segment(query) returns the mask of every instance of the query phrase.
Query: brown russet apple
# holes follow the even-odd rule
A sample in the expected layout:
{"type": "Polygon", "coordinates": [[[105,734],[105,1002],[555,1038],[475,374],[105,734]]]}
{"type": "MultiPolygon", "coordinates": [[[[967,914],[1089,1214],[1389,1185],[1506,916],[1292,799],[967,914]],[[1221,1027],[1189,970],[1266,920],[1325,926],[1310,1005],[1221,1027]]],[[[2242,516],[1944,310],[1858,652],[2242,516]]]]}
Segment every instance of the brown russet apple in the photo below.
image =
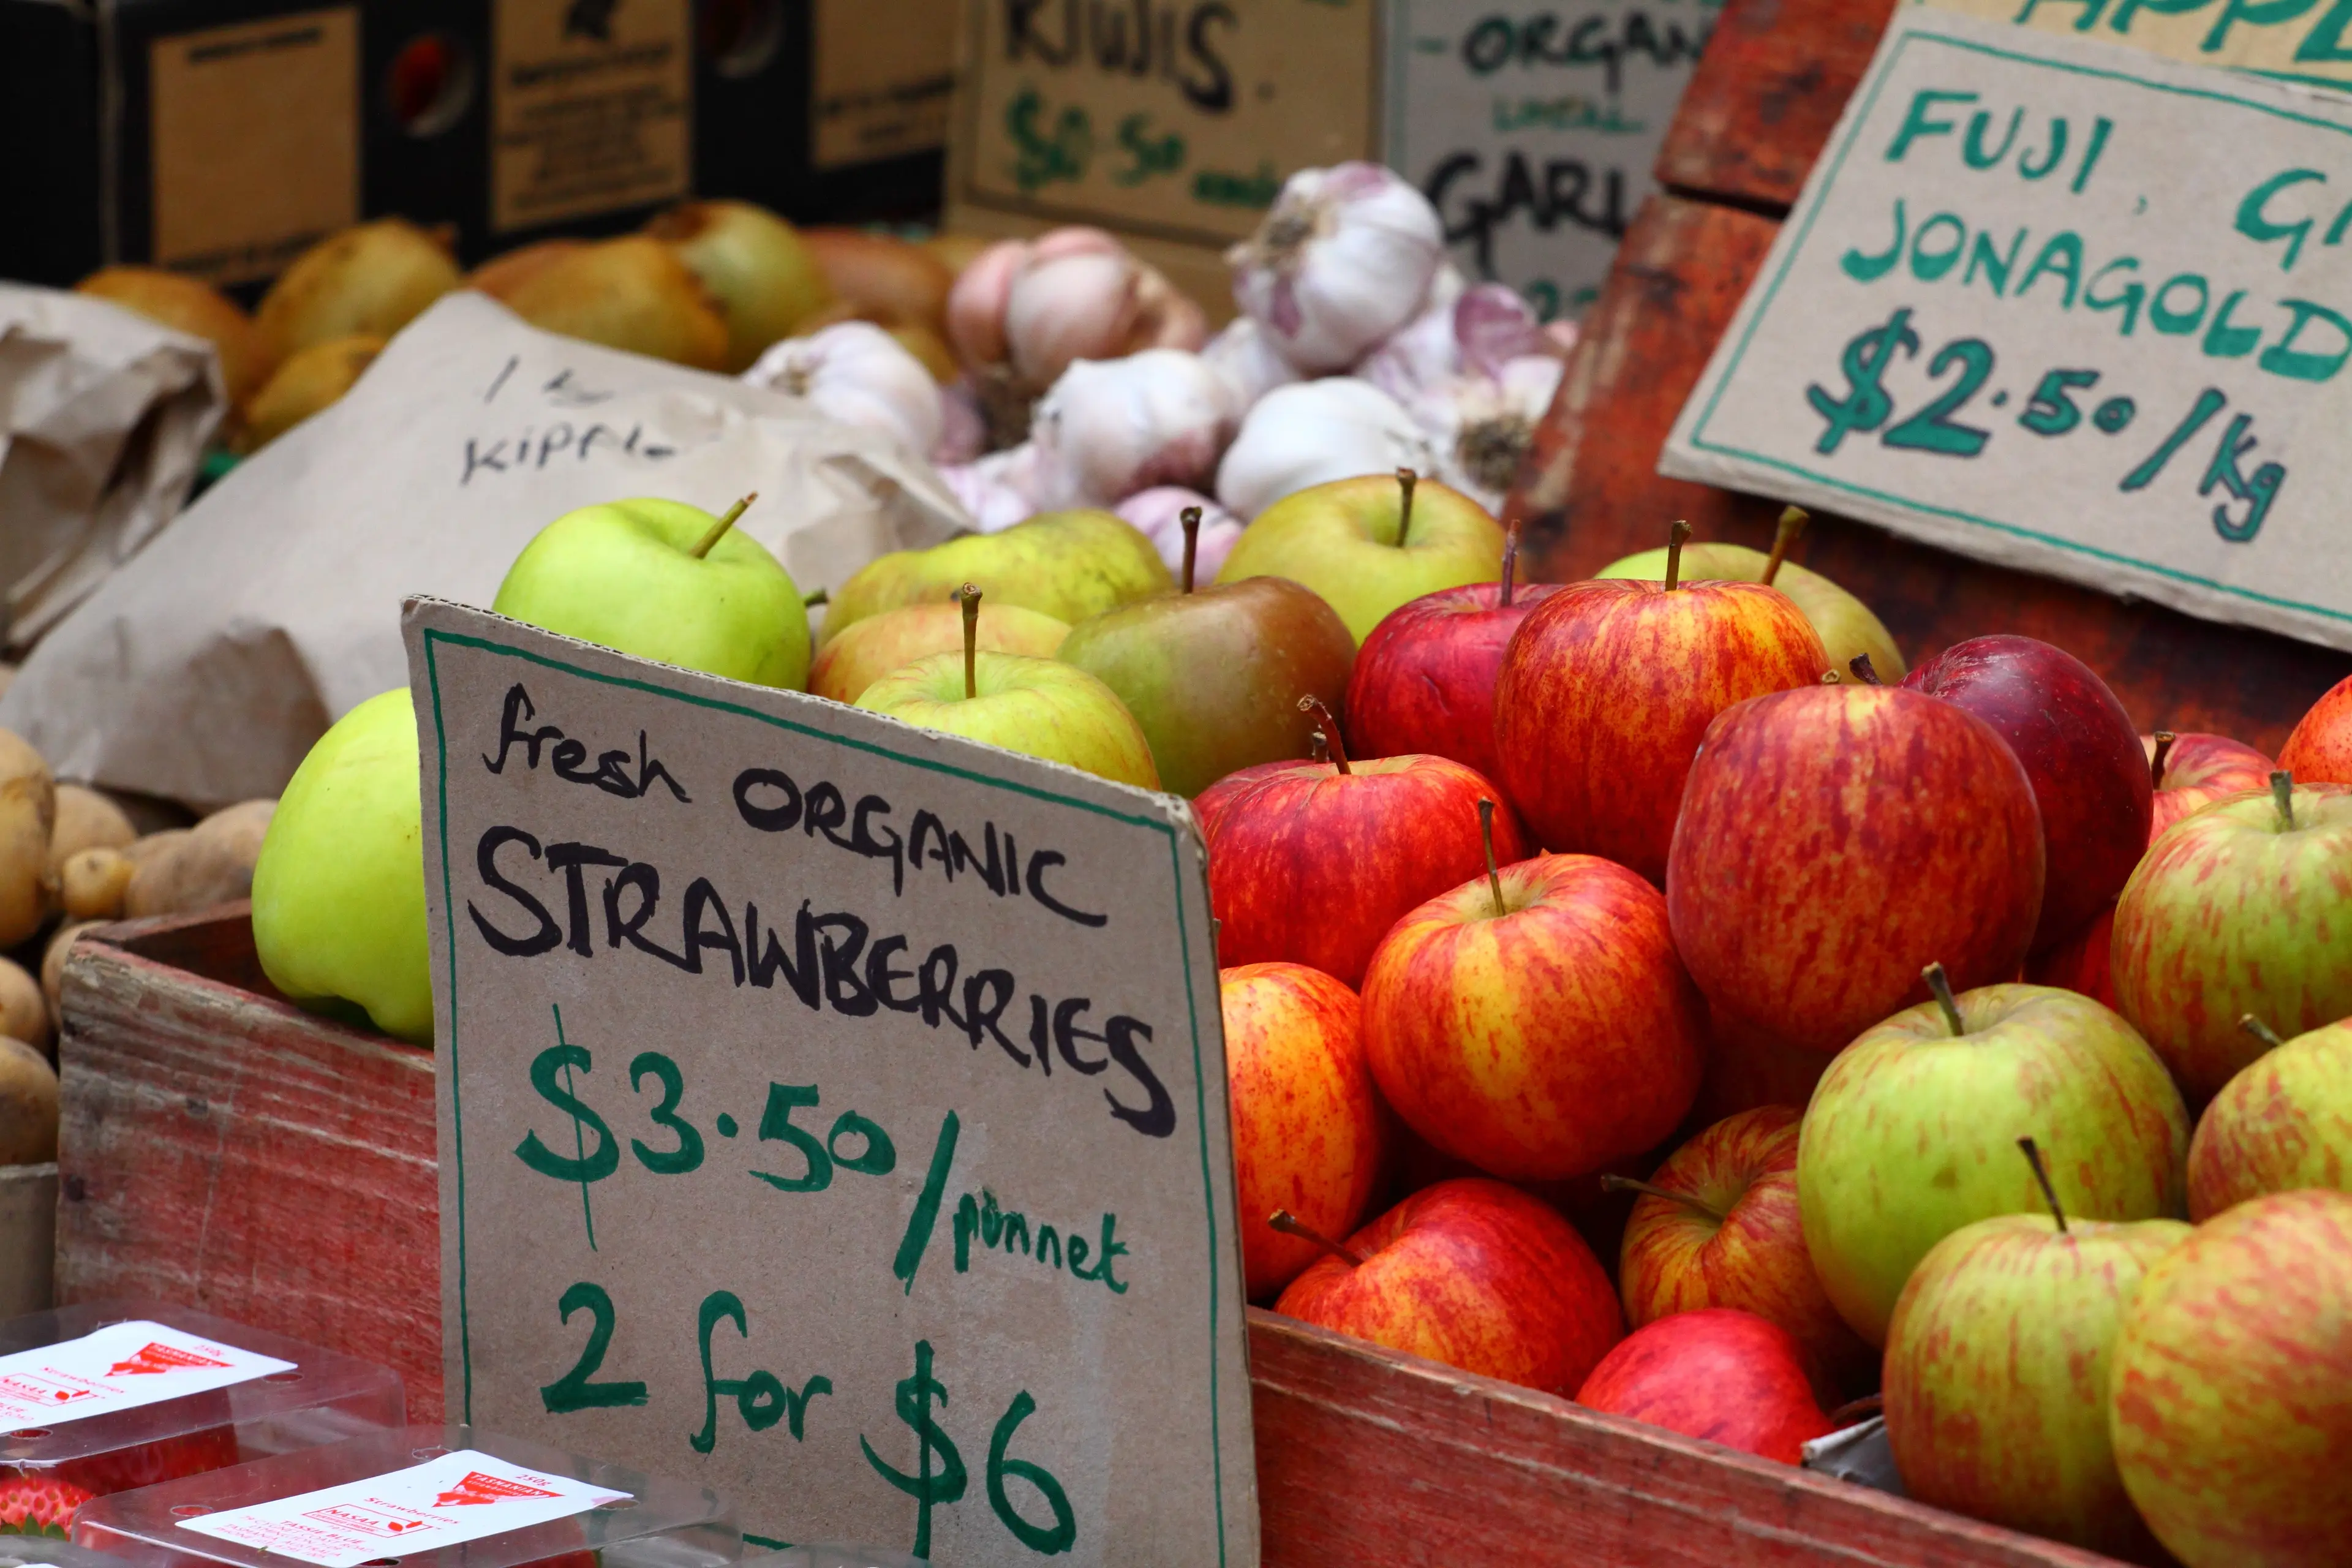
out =
{"type": "Polygon", "coordinates": [[[1639,1327],[1609,1352],[1578,1391],[1578,1404],[1792,1465],[1801,1462],[1802,1445],[1834,1429],[1817,1400],[1804,1351],[1785,1329],[1754,1312],[1716,1306],[1676,1314],[1639,1327]]]}
{"type": "Polygon", "coordinates": [[[1685,789],[1665,886],[1675,943],[1709,1006],[1790,1044],[1832,1053],[1898,1009],[1925,999],[1922,968],[1940,961],[1958,988],[2014,978],[2029,947],[2041,907],[2043,839],[2030,781],[2013,752],[1986,723],[1958,706],[1902,689],[1842,683],[1770,694],[1727,710],[1714,721],[1685,789]]]}
{"type": "Polygon", "coordinates": [[[2235,1205],[2263,1194],[2301,1189],[2326,1189],[2352,1193],[2352,1016],[2284,1041],[2251,1014],[2241,1024],[2268,1048],[2224,1085],[2198,1122],[2189,1155],[2188,1191],[2189,1217],[2200,1224],[2235,1205]]]}
{"type": "Polygon", "coordinates": [[[2149,763],[2154,790],[2150,843],[2172,824],[2214,802],[2238,795],[2267,790],[2269,775],[2278,764],[2254,748],[2221,735],[2192,731],[2159,731],[2141,737],[2149,763]]]}
{"type": "Polygon", "coordinates": [[[1679,549],[1689,525],[1677,522],[1664,581],[1595,580],[1564,586],[1527,616],[1505,654],[1494,694],[1497,780],[1539,844],[1556,852],[1600,855],[1662,883],[1685,779],[1710,721],[1744,700],[1819,681],[1829,666],[1821,638],[1794,602],[1776,588],[1755,583],[1678,580],[1679,549]]]}
{"type": "Polygon", "coordinates": [[[2352,784],[2352,677],[2347,677],[2326,692],[2301,719],[2281,750],[2277,764],[2304,781],[2352,784]]]}

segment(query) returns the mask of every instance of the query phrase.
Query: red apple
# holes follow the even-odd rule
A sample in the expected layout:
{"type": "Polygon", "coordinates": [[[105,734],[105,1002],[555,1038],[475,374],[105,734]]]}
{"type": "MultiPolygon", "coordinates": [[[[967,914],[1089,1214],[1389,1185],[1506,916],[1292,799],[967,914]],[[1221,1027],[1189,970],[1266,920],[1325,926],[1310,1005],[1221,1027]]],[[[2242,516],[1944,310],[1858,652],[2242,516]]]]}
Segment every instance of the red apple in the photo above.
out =
{"type": "Polygon", "coordinates": [[[2271,1047],[2231,1079],[2211,1102],[2197,1124],[2189,1156],[2188,1194],[2190,1218],[2200,1223],[2252,1196],[2300,1189],[2326,1189],[2352,1193],[2352,1017],[2279,1042],[2265,1026],[2252,1018],[2242,1022],[2271,1047]]]}
{"type": "Polygon", "coordinates": [[[1801,1111],[1776,1104],[1745,1111],[1709,1127],[1678,1149],[1645,1183],[1603,1182],[1642,1192],[1626,1226],[1618,1271],[1629,1323],[1638,1328],[1673,1315],[1710,1308],[1736,1308],[1769,1321],[1794,1336],[1821,1385],[1833,1390],[1870,1372],[1875,1357],[1831,1304],[1813,1269],[1804,1238],[1796,1177],[1801,1111]]]}
{"type": "Polygon", "coordinates": [[[2258,751],[2221,735],[2192,731],[2175,734],[2165,732],[2142,737],[2155,787],[2150,842],[2171,825],[2208,805],[2236,795],[2268,790],[2269,775],[2277,764],[2258,751]]]}
{"type": "MultiPolygon", "coordinates": [[[[1425,754],[1349,762],[1342,755],[1334,763],[1272,763],[1244,768],[1203,791],[1193,803],[1209,850],[1212,911],[1222,923],[1219,955],[1226,965],[1278,961],[1306,963],[1357,986],[1375,947],[1399,917],[1438,893],[1482,873],[1486,864],[1477,801],[1502,798],[1496,786],[1460,763],[1425,754]]],[[[1522,859],[1528,851],[1522,830],[1506,811],[1495,820],[1495,853],[1504,861],[1522,859]]]]}
{"type": "Polygon", "coordinates": [[[1360,757],[1423,753],[1447,757],[1495,777],[1494,694],[1504,651],[1521,621],[1559,584],[1515,584],[1516,530],[1506,548],[1502,581],[1443,589],[1409,602],[1385,616],[1357,651],[1344,709],[1348,744],[1360,757]]]}
{"type": "Polygon", "coordinates": [[[1755,583],[1708,581],[1677,584],[1671,561],[1666,583],[1601,579],[1570,584],[1540,604],[1523,622],[1505,654],[1494,697],[1498,779],[1538,842],[1554,851],[1594,854],[1617,861],[1654,882],[1662,881],[1685,777],[1711,719],[1745,699],[1816,682],[1828,666],[1822,641],[1795,603],[1776,588],[1755,583]]]}
{"type": "Polygon", "coordinates": [[[1821,1050],[1780,1040],[1734,1015],[1710,1010],[1704,1048],[1701,1088],[1689,1120],[1691,1125],[1709,1126],[1747,1110],[1772,1105],[1804,1106],[1832,1058],[1821,1050]]]}
{"type": "Polygon", "coordinates": [[[2297,723],[2279,754],[2278,765],[2294,774],[2299,780],[2352,784],[2352,677],[2347,677],[2324,694],[2297,723]]]}
{"type": "Polygon", "coordinates": [[[1960,988],[2014,978],[2035,928],[2042,889],[2042,837],[2030,782],[2013,752],[1987,724],[1958,706],[1898,688],[1840,685],[1775,693],[1727,710],[1711,726],[1685,792],[1665,885],[1673,932],[1688,970],[1714,1009],[1792,1045],[1833,1052],[1900,1008],[1926,998],[1920,973],[1937,961],[1960,988]]]}
{"type": "Polygon", "coordinates": [[[1565,1395],[1578,1388],[1623,1331],[1621,1310],[1604,1270],[1576,1230],[1549,1205],[1500,1182],[1474,1178],[1444,1182],[1414,1194],[1347,1239],[1346,1257],[1329,1255],[1309,1267],[1282,1295],[1275,1310],[1306,1321],[1470,1372],[1565,1395]]]}
{"type": "MultiPolygon", "coordinates": [[[[2115,907],[2111,902],[2066,942],[2029,956],[2023,975],[2028,983],[2072,990],[2114,1009],[2116,1002],[2111,966],[2111,950],[2115,907]]],[[[2157,795],[2158,815],[2163,812],[2166,791],[2157,795]]]]}
{"type": "Polygon", "coordinates": [[[1636,1329],[1601,1362],[1575,1395],[1580,1405],[1793,1465],[1801,1461],[1801,1445],[1834,1429],[1814,1396],[1802,1348],[1784,1328],[1749,1311],[1720,1307],[1679,1313],[1636,1329]]]}
{"type": "Polygon", "coordinates": [[[1953,646],[1913,670],[1902,685],[1961,707],[1986,721],[2017,755],[2032,786],[2044,836],[2045,889],[2032,947],[2052,947],[2071,938],[2120,892],[2148,842],[2152,788],[2147,759],[2129,715],[2097,673],[2065,651],[2031,637],[2002,635],[1976,637],[1953,646]]]}
{"type": "Polygon", "coordinates": [[[1245,1290],[1252,1300],[1270,1298],[1320,1255],[1314,1243],[1268,1227],[1267,1216],[1283,1209],[1323,1234],[1344,1235],[1356,1226],[1370,1199],[1381,1166],[1381,1121],[1377,1095],[1363,1054],[1359,998],[1337,979],[1297,963],[1263,963],[1223,969],[1220,978],[1245,1290]]]}
{"type": "Polygon", "coordinates": [[[1703,1021],[1699,1001],[1675,952],[1662,895],[1629,869],[1592,857],[1545,855],[1472,880],[1428,900],[1399,919],[1372,956],[1363,986],[1366,1052],[1383,1095],[1405,1122],[1434,1146],[1507,1180],[1549,1180],[1580,1175],[1654,1146],[1676,1127],[1697,1092],[1703,1021]]]}

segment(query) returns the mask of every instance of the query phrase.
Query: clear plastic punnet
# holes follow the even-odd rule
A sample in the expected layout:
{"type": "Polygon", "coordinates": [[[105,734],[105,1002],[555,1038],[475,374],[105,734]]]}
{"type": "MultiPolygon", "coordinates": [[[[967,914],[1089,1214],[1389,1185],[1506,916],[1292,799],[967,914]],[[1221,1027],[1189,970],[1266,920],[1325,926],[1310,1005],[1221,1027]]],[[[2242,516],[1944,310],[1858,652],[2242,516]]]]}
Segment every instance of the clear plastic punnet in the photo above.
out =
{"type": "Polygon", "coordinates": [[[49,1536],[0,1535],[0,1568],[124,1568],[123,1564],[99,1552],[75,1545],[64,1539],[49,1536]]]}
{"type": "Polygon", "coordinates": [[[404,1424],[404,1396],[397,1373],[383,1366],[182,1308],[131,1301],[66,1307],[0,1322],[0,1548],[17,1535],[64,1535],[73,1510],[87,1500],[404,1424]]]}
{"type": "Polygon", "coordinates": [[[707,1489],[466,1426],[411,1426],[300,1450],[94,1500],[75,1517],[73,1542],[143,1568],[724,1568],[740,1559],[742,1541],[730,1504],[707,1489]]]}

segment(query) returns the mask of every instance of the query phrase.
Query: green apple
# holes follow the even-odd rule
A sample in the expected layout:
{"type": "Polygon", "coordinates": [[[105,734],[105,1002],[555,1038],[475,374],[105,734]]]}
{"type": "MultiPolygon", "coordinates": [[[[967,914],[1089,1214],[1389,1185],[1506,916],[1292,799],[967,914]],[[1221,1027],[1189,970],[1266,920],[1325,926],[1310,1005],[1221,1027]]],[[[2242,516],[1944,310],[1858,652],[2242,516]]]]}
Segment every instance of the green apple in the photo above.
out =
{"type": "MultiPolygon", "coordinates": [[[[851,704],[877,679],[929,655],[958,651],[961,647],[961,610],[953,600],[906,605],[862,619],[823,647],[810,670],[809,688],[812,694],[851,704]]],[[[1067,622],[1013,605],[988,604],[981,611],[977,626],[978,649],[1052,658],[1071,631],[1067,622]]]]}
{"type": "Polygon", "coordinates": [[[950,600],[960,584],[974,583],[992,605],[1016,605],[1074,625],[1094,615],[1172,587],[1174,580],[1149,538],[1108,510],[1074,510],[1043,513],[996,533],[963,536],[927,550],[891,552],[873,561],[832,593],[822,638],[826,647],[863,618],[900,605],[950,600]]]}
{"type": "MultiPolygon", "coordinates": [[[[1120,698],[1147,736],[1162,788],[1190,797],[1243,766],[1300,756],[1308,727],[1300,721],[1299,699],[1311,696],[1336,711],[1343,700],[1353,663],[1355,642],[1335,611],[1317,594],[1286,578],[1265,576],[1196,590],[1188,574],[1183,590],[1126,605],[1078,624],[1060,650],[1059,658],[1095,676],[1120,698]]],[[[1187,535],[1198,529],[1199,509],[1186,510],[1187,535]]]]}
{"type": "Polygon", "coordinates": [[[1430,592],[1489,580],[1506,542],[1503,529],[1475,500],[1438,482],[1417,480],[1409,468],[1394,476],[1364,476],[1320,484],[1291,495],[1259,513],[1237,540],[1217,575],[1221,585],[1263,575],[1287,578],[1312,589],[1332,605],[1359,646],[1388,613],[1430,592]]]}
{"type": "Polygon", "coordinates": [[[803,595],[772,553],[731,525],[753,498],[747,498],[721,519],[680,501],[640,498],[578,509],[551,522],[533,538],[509,569],[491,605],[495,612],[554,632],[646,658],[755,684],[799,690],[808,676],[811,639],[803,595]]]}
{"type": "Polygon", "coordinates": [[[2148,1268],[2191,1234],[2189,1225],[2165,1218],[2118,1224],[2064,1216],[2057,1212],[2002,1215],[1965,1226],[1938,1241],[1914,1269],[1895,1308],[1885,1358],[1885,1417],[1888,1439],[1907,1494],[1923,1502],[2133,1561],[2153,1561],[2153,1539],[2134,1510],[2116,1469],[2108,1427],[2111,1356],[2121,1324],[2148,1268]]]}
{"type": "Polygon", "coordinates": [[[1814,1091],[1800,1133],[1799,1189],[1806,1246],[1830,1301],[1866,1342],[1884,1347],[1895,1302],[1916,1265],[1944,1237],[1974,1221],[2040,1207],[2036,1183],[2014,1147],[2021,1136],[2062,1152],[2053,1180],[2069,1214],[2126,1222],[2180,1214],[2189,1122],[2179,1091],[2153,1052],[2120,1016],[2090,998],[2052,987],[2001,983],[1952,996],[1937,964],[1927,971],[1938,1000],[1901,1012],[1863,1034],[1833,1058],[1814,1091]]]}
{"type": "Polygon", "coordinates": [[[429,1046],[434,1028],[423,862],[418,735],[410,693],[404,688],[384,692],[352,709],[314,744],[284,790],[266,832],[252,877],[252,925],[257,957],[272,985],[300,1005],[341,1013],[354,1005],[387,1035],[429,1046]]]}
{"type": "MultiPolygon", "coordinates": [[[[1769,583],[1791,598],[1819,635],[1831,658],[1830,668],[1843,672],[1857,655],[1867,655],[1882,681],[1897,684],[1907,670],[1898,647],[1880,619],[1861,600],[1828,578],[1785,560],[1781,545],[1769,554],[1745,546],[1718,542],[1685,545],[1681,553],[1681,579],[1769,583]]],[[[1595,577],[1663,581],[1668,551],[1661,547],[1624,557],[1596,572],[1595,577]]],[[[1784,520],[1783,531],[1792,542],[1795,526],[1784,520]]]]}
{"type": "Polygon", "coordinates": [[[2302,1189],[2330,1189],[2352,1194],[2352,1017],[2283,1041],[2250,1015],[2241,1025],[2271,1047],[2235,1075],[2208,1106],[2197,1123],[2188,1162],[2188,1196],[2190,1217],[2200,1224],[2241,1202],[2265,1194],[2302,1189]]]}
{"type": "Polygon", "coordinates": [[[832,301],[829,280],[790,223],[761,206],[740,201],[688,201],[655,217],[646,231],[671,247],[719,306],[728,327],[728,349],[723,369],[733,374],[749,368],[767,346],[792,334],[801,321],[832,301]]]}
{"type": "Polygon", "coordinates": [[[961,652],[929,655],[870,684],[855,705],[906,721],[1079,769],[1114,782],[1157,789],[1160,784],[1144,733],[1115,693],[1095,677],[1057,660],[982,651],[975,645],[981,593],[967,584],[962,593],[964,634],[961,652]]]}

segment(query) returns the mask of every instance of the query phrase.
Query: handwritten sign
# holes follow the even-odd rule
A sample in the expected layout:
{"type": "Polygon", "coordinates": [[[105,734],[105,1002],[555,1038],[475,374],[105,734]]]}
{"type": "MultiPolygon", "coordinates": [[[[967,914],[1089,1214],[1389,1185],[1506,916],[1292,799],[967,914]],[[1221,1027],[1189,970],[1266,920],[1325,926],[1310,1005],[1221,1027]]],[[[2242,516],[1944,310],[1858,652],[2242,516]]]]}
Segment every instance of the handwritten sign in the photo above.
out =
{"type": "Polygon", "coordinates": [[[1633,213],[1654,187],[1651,166],[1721,5],[1719,0],[1675,0],[1503,12],[1479,0],[1389,0],[1384,126],[1387,162],[1423,189],[1439,209],[1457,264],[1471,277],[1499,280],[1521,289],[1546,316],[1578,312],[1596,296],[1633,213]]]}
{"type": "Polygon", "coordinates": [[[1925,0],[1941,8],[2097,41],[2125,44],[2189,62],[2232,67],[2279,79],[2332,87],[2352,84],[2352,0],[1925,0]]]}
{"type": "Polygon", "coordinates": [[[447,604],[414,601],[404,620],[421,735],[427,877],[439,1028],[445,1321],[450,1416],[688,1477],[733,1497],[749,1530],[772,1542],[853,1537],[970,1568],[1065,1555],[1075,1563],[1254,1565],[1258,1561],[1254,1470],[1218,994],[1202,849],[1184,804],[830,703],[645,664],[447,604]]]}
{"type": "Polygon", "coordinates": [[[2173,64],[2148,54],[1914,7],[1902,10],[1669,439],[1660,471],[1813,503],[1962,552],[2338,647],[2352,647],[2352,565],[2341,499],[2352,476],[2341,438],[2352,411],[2352,104],[2284,85],[2173,64]]]}

